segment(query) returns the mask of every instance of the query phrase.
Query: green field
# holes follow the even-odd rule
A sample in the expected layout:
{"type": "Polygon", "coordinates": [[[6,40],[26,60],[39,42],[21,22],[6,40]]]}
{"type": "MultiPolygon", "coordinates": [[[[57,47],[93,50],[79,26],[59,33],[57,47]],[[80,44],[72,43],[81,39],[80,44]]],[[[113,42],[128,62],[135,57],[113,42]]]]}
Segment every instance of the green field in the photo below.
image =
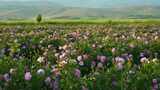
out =
{"type": "Polygon", "coordinates": [[[0,24],[3,25],[9,25],[24,24],[36,24],[34,25],[40,24],[44,25],[45,24],[106,24],[110,23],[115,24],[120,24],[122,23],[129,24],[133,23],[131,24],[135,23],[133,24],[158,24],[160,23],[160,19],[44,19],[41,23],[37,23],[35,19],[23,20],[18,20],[14,19],[16,20],[0,20],[0,24]]]}
{"type": "Polygon", "coordinates": [[[0,21],[0,90],[159,90],[160,88],[160,19],[123,19],[125,20],[119,19],[112,20],[106,19],[84,19],[78,20],[58,19],[53,20],[44,20],[38,24],[35,20],[5,21],[0,21]]]}

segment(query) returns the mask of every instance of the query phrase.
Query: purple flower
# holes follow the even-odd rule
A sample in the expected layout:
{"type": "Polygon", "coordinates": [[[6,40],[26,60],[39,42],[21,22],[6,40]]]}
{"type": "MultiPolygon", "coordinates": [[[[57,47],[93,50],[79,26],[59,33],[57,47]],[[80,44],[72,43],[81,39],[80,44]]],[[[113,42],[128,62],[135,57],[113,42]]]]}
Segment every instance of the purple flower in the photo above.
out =
{"type": "Polygon", "coordinates": [[[140,53],[140,58],[146,57],[145,56],[145,54],[144,53],[140,53]]]}
{"type": "Polygon", "coordinates": [[[117,82],[114,76],[112,79],[112,84],[113,88],[115,85],[116,87],[118,83],[117,82]]]}
{"type": "Polygon", "coordinates": [[[28,81],[31,80],[32,76],[30,72],[26,72],[24,78],[24,79],[28,81]]]}
{"type": "Polygon", "coordinates": [[[153,84],[157,84],[158,83],[157,79],[153,79],[152,82],[153,84]]]}
{"type": "Polygon", "coordinates": [[[25,44],[21,44],[21,48],[24,49],[28,48],[27,47],[27,45],[25,44]]]}
{"type": "Polygon", "coordinates": [[[9,55],[10,51],[10,49],[11,48],[8,47],[4,48],[4,53],[5,55],[9,55]]]}
{"type": "Polygon", "coordinates": [[[152,90],[158,90],[158,83],[157,79],[153,79],[152,82],[152,90]]]}
{"type": "Polygon", "coordinates": [[[60,90],[59,87],[60,79],[60,75],[57,75],[53,83],[53,90],[60,90]]]}
{"type": "Polygon", "coordinates": [[[121,57],[125,59],[125,60],[129,60],[130,59],[129,54],[125,53],[127,54],[123,54],[121,57]]]}
{"type": "Polygon", "coordinates": [[[77,78],[80,78],[81,74],[81,71],[79,69],[75,69],[74,74],[77,78]]]}
{"type": "Polygon", "coordinates": [[[3,77],[4,79],[4,80],[8,82],[9,80],[10,82],[11,78],[10,74],[6,73],[6,75],[5,73],[3,77]]]}

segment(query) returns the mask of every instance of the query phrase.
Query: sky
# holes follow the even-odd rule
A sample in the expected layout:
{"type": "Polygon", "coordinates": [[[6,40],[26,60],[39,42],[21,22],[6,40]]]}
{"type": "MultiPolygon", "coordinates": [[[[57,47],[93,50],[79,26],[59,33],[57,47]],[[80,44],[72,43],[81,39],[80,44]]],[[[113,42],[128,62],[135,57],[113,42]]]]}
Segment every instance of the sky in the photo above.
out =
{"type": "Polygon", "coordinates": [[[80,7],[103,7],[118,6],[123,6],[130,5],[128,6],[133,5],[159,5],[160,7],[160,0],[0,0],[0,2],[3,1],[9,1],[7,2],[14,1],[24,1],[22,2],[27,1],[47,1],[45,2],[50,1],[57,3],[58,3],[65,6],[72,6],[77,7],[75,6],[80,7]]]}

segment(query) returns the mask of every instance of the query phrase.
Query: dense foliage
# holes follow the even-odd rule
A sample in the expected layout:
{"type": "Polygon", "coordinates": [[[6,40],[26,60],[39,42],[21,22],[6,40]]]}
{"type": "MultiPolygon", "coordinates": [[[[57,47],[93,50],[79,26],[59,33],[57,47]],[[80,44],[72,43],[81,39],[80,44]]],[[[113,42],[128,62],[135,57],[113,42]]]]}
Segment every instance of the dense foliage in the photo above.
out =
{"type": "Polygon", "coordinates": [[[134,23],[130,24],[115,24],[109,23],[107,24],[49,24],[39,25],[0,25],[0,90],[67,90],[152,90],[160,90],[160,27],[158,24],[138,24],[134,23]]]}

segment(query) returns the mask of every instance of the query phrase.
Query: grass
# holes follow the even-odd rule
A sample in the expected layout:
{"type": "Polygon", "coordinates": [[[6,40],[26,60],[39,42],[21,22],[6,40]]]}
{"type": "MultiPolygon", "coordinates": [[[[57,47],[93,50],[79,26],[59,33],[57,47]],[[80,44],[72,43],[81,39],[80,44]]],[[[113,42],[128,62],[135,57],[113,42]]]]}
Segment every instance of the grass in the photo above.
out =
{"type": "Polygon", "coordinates": [[[38,23],[34,20],[33,19],[31,20],[22,20],[6,21],[0,21],[0,24],[3,25],[16,25],[20,24],[20,25],[24,24],[25,25],[40,24],[106,24],[110,23],[115,24],[133,24],[131,23],[136,24],[160,24],[160,19],[122,19],[124,20],[120,19],[60,19],[48,20],[44,20],[40,23],[38,23]]]}

